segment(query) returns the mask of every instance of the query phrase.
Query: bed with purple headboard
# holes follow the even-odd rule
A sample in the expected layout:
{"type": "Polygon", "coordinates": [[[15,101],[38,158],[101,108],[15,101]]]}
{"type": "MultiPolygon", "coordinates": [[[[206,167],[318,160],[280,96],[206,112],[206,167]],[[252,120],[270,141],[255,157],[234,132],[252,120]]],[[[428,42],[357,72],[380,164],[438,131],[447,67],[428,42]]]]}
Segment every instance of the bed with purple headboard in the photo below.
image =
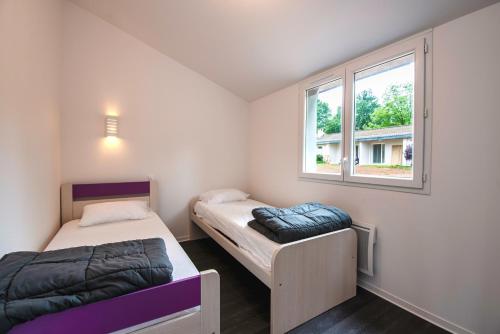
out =
{"type": "Polygon", "coordinates": [[[45,250],[50,250],[69,247],[152,237],[160,237],[164,239],[168,255],[174,267],[174,280],[169,283],[141,290],[136,292],[42,316],[14,327],[11,332],[19,334],[30,333],[108,333],[113,332],[130,333],[220,333],[220,310],[219,275],[215,270],[198,272],[166,226],[155,212],[157,208],[157,189],[155,181],[140,181],[136,182],[65,184],[61,187],[61,209],[62,227],[45,250]],[[78,220],[81,216],[85,205],[93,203],[124,200],[145,200],[152,210],[151,217],[140,221],[131,221],[86,227],[78,227],[78,220]]]}

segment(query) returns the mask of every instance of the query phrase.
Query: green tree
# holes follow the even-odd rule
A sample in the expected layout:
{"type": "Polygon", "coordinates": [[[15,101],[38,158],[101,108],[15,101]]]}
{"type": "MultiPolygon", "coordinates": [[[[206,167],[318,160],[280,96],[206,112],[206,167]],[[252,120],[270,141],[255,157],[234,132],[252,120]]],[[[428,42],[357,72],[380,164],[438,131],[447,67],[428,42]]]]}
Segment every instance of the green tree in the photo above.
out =
{"type": "Polygon", "coordinates": [[[331,116],[331,111],[329,106],[327,102],[322,101],[318,99],[317,102],[317,130],[324,130],[326,123],[331,116]]]}
{"type": "Polygon", "coordinates": [[[391,85],[384,94],[384,101],[383,105],[375,110],[371,115],[371,121],[366,128],[375,129],[395,126],[410,125],[412,122],[413,85],[409,83],[402,85],[391,85]]]}
{"type": "Polygon", "coordinates": [[[355,130],[362,130],[367,128],[371,120],[371,115],[376,109],[380,107],[377,97],[373,95],[372,89],[368,89],[363,91],[356,96],[355,107],[356,105],[355,118],[355,130]]]}
{"type": "Polygon", "coordinates": [[[338,107],[335,116],[328,118],[323,129],[323,130],[326,134],[339,133],[341,132],[341,125],[342,127],[341,118],[341,107],[338,107]]]}

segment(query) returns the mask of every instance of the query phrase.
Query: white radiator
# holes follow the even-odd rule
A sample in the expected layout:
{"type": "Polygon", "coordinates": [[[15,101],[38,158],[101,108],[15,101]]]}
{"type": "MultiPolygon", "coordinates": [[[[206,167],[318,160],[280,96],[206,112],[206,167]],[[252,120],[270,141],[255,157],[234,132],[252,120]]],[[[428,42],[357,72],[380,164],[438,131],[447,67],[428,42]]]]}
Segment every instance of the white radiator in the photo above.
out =
{"type": "Polygon", "coordinates": [[[358,240],[357,244],[358,254],[358,271],[359,271],[368,275],[373,276],[373,255],[374,245],[376,241],[376,230],[375,226],[367,224],[361,224],[357,222],[353,222],[351,227],[356,231],[358,240]]]}

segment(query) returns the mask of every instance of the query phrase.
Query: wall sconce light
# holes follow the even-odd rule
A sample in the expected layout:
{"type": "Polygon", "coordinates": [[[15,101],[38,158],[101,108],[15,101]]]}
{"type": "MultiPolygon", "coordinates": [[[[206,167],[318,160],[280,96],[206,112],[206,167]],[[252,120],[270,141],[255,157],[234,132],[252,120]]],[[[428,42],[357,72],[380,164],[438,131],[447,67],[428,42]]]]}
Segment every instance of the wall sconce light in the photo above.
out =
{"type": "Polygon", "coordinates": [[[105,121],[105,136],[108,137],[117,137],[118,135],[118,117],[116,116],[106,116],[105,121]]]}

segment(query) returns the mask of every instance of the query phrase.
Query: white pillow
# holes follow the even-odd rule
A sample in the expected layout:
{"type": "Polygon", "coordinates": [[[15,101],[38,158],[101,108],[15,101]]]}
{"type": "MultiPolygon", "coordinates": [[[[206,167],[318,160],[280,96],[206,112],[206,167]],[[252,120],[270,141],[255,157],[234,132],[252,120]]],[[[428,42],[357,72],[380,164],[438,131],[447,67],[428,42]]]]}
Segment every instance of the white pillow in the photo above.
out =
{"type": "Polygon", "coordinates": [[[83,210],[83,214],[79,224],[81,226],[88,226],[105,223],[127,220],[138,220],[146,218],[149,214],[149,209],[146,201],[116,201],[114,202],[105,202],[86,205],[83,210]]]}
{"type": "Polygon", "coordinates": [[[236,189],[220,189],[216,190],[209,191],[204,193],[199,196],[199,200],[204,202],[208,204],[215,204],[229,202],[246,200],[250,196],[248,194],[236,189]]]}

